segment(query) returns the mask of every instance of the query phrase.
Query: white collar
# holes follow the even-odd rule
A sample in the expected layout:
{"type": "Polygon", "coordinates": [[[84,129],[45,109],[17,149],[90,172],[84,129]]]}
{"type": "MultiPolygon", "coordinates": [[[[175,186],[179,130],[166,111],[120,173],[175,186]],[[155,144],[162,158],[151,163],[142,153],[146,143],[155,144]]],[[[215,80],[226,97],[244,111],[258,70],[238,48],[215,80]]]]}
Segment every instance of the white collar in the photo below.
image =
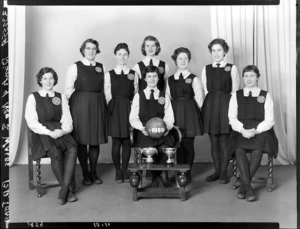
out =
{"type": "Polygon", "coordinates": [[[90,66],[91,63],[93,67],[94,66],[96,65],[96,61],[95,60],[91,61],[90,61],[85,58],[84,58],[81,60],[84,65],[89,66],[90,66]]]}
{"type": "Polygon", "coordinates": [[[222,62],[218,62],[214,61],[212,64],[213,67],[216,68],[218,63],[221,65],[218,67],[225,67],[227,63],[225,60],[220,61],[222,62]]]}
{"type": "Polygon", "coordinates": [[[259,94],[261,90],[261,89],[257,87],[251,88],[245,87],[244,90],[244,96],[249,96],[249,92],[251,91],[252,96],[257,97],[259,94]]]}
{"type": "Polygon", "coordinates": [[[158,60],[157,56],[155,56],[151,58],[149,57],[147,55],[143,61],[145,64],[149,65],[151,59],[152,59],[153,63],[154,66],[154,63],[158,61],[158,60]]]}
{"type": "Polygon", "coordinates": [[[179,79],[180,74],[182,73],[184,80],[186,78],[191,74],[188,69],[186,69],[182,71],[181,70],[177,70],[177,71],[174,75],[175,79],[179,79]]]}
{"type": "Polygon", "coordinates": [[[131,70],[126,66],[123,68],[121,68],[121,67],[117,65],[114,69],[114,70],[116,73],[117,74],[121,74],[122,69],[124,73],[125,74],[129,74],[127,73],[131,70]]]}
{"type": "Polygon", "coordinates": [[[52,90],[49,92],[46,92],[46,91],[42,89],[38,91],[39,93],[42,97],[46,97],[46,94],[48,93],[49,95],[49,97],[54,97],[55,94],[53,90],[52,90]]]}
{"type": "Polygon", "coordinates": [[[151,90],[154,90],[154,94],[155,93],[160,90],[156,87],[157,88],[151,88],[147,86],[144,90],[146,93],[151,93],[151,90]]]}

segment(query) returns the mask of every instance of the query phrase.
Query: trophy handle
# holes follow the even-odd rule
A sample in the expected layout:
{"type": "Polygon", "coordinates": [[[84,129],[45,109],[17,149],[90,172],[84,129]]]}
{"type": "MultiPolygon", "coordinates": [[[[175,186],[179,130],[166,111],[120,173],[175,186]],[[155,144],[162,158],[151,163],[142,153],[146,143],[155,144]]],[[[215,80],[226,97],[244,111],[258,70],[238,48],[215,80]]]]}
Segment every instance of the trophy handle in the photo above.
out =
{"type": "Polygon", "coordinates": [[[165,154],[166,152],[166,148],[162,148],[162,150],[165,154]]]}

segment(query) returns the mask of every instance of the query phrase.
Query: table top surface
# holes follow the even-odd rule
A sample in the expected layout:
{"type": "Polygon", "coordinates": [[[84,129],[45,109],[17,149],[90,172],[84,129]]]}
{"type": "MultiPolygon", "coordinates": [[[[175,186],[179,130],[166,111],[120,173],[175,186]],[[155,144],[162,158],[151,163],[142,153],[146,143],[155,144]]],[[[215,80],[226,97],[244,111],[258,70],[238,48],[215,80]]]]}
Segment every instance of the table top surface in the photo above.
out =
{"type": "Polygon", "coordinates": [[[178,170],[185,171],[190,170],[190,165],[188,164],[178,164],[171,166],[164,164],[148,164],[146,163],[142,164],[138,164],[132,163],[130,164],[129,164],[128,168],[130,171],[145,170],[178,170]]]}

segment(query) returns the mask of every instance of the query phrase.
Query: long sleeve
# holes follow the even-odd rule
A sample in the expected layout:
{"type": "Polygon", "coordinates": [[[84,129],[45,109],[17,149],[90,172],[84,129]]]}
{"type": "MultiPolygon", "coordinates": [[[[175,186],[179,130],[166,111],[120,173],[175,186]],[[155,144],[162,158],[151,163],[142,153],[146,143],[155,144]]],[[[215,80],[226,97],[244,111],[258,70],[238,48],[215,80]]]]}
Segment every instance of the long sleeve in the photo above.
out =
{"type": "Polygon", "coordinates": [[[273,127],[274,125],[274,114],[273,105],[273,101],[269,93],[267,93],[266,98],[266,100],[264,106],[265,113],[264,116],[264,121],[263,121],[258,125],[256,129],[260,133],[267,131],[273,127]]]}
{"type": "Polygon", "coordinates": [[[171,103],[170,98],[166,93],[165,96],[165,101],[164,112],[165,114],[163,119],[166,124],[168,130],[171,130],[173,128],[175,119],[174,120],[174,115],[171,103]]]}
{"type": "Polygon", "coordinates": [[[204,101],[204,96],[203,87],[201,82],[198,77],[194,77],[192,84],[193,89],[195,94],[194,98],[199,108],[201,109],[202,106],[204,101]]]}
{"type": "Polygon", "coordinates": [[[232,86],[232,92],[234,92],[238,90],[239,90],[240,86],[240,79],[238,71],[236,66],[234,65],[233,65],[231,70],[232,86]]]}
{"type": "Polygon", "coordinates": [[[230,100],[229,104],[229,108],[228,113],[229,123],[234,131],[240,132],[243,128],[243,123],[240,122],[237,117],[238,113],[238,106],[237,101],[236,92],[233,92],[233,93],[230,100]]]}
{"type": "Polygon", "coordinates": [[[136,66],[135,64],[133,68],[132,68],[137,74],[139,79],[141,79],[141,72],[138,64],[136,64],[136,66]]]}
{"type": "Polygon", "coordinates": [[[61,94],[62,98],[62,116],[61,121],[60,121],[62,125],[61,124],[61,129],[67,133],[68,133],[72,132],[73,128],[73,121],[70,113],[70,109],[68,103],[68,101],[65,95],[63,94],[61,94]]]}
{"type": "Polygon", "coordinates": [[[135,72],[134,85],[134,94],[136,94],[138,92],[139,88],[138,89],[139,75],[138,76],[137,72],[135,72]]]}
{"type": "Polygon", "coordinates": [[[164,79],[167,80],[170,75],[170,69],[167,63],[165,61],[165,70],[164,79]]]}
{"type": "Polygon", "coordinates": [[[75,90],[74,85],[77,78],[77,68],[76,64],[74,64],[70,66],[67,71],[65,85],[64,93],[69,100],[72,94],[75,90]]]}
{"type": "Polygon", "coordinates": [[[27,101],[25,111],[25,117],[28,127],[35,133],[44,135],[48,135],[51,131],[48,129],[38,121],[38,116],[36,110],[36,102],[34,97],[33,94],[30,94],[27,101]]]}
{"type": "Polygon", "coordinates": [[[104,91],[107,104],[108,104],[111,99],[112,99],[111,88],[111,81],[110,74],[108,71],[106,74],[105,72],[104,81],[104,91]]]}
{"type": "Polygon", "coordinates": [[[169,99],[172,99],[169,85],[168,80],[166,82],[166,89],[165,93],[171,98],[169,99]]]}
{"type": "Polygon", "coordinates": [[[144,127],[139,117],[139,111],[140,107],[139,100],[139,95],[137,92],[134,97],[132,102],[131,111],[129,116],[129,120],[132,127],[139,130],[142,130],[144,127]]]}
{"type": "Polygon", "coordinates": [[[206,96],[208,94],[207,85],[206,70],[206,67],[204,67],[202,71],[201,78],[201,80],[203,88],[204,94],[206,96]]]}

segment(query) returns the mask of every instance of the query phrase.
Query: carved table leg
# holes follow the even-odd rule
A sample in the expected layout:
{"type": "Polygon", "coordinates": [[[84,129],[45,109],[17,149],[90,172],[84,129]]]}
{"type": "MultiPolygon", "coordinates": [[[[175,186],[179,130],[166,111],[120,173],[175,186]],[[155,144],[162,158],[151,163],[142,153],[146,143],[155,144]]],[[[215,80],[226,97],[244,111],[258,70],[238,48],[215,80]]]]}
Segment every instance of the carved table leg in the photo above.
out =
{"type": "Polygon", "coordinates": [[[185,189],[185,185],[186,187],[188,180],[187,182],[186,172],[181,172],[181,173],[178,177],[178,183],[180,187],[180,197],[182,201],[185,201],[186,200],[185,189]]]}
{"type": "Polygon", "coordinates": [[[130,183],[133,188],[133,201],[137,201],[138,199],[138,187],[140,180],[140,176],[139,172],[132,172],[130,178],[130,183]]]}

